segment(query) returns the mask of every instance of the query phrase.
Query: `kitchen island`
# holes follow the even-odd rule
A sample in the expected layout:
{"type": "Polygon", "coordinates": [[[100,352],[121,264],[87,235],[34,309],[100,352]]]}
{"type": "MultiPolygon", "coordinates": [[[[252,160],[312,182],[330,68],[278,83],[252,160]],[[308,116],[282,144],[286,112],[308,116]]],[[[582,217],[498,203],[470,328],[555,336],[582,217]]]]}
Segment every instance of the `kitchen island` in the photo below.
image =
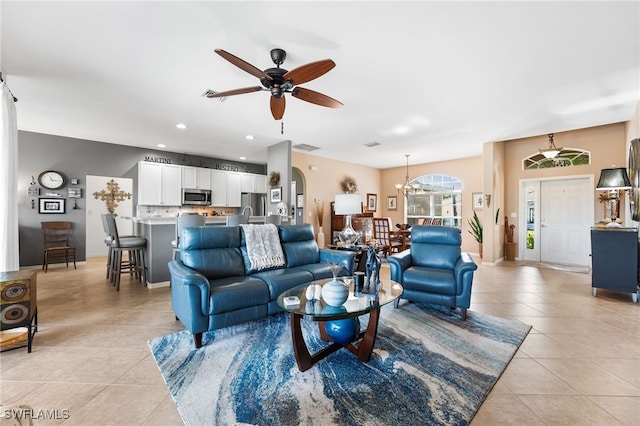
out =
{"type": "MultiPolygon", "coordinates": [[[[168,263],[173,257],[173,251],[171,243],[176,237],[176,217],[132,217],[134,228],[134,234],[143,237],[147,238],[147,246],[145,252],[147,267],[147,288],[156,288],[169,286],[170,276],[168,268],[168,263]]],[[[226,216],[212,216],[205,219],[205,226],[222,226],[226,225],[226,216]]],[[[265,216],[250,216],[249,223],[264,224],[265,220],[265,216]]]]}

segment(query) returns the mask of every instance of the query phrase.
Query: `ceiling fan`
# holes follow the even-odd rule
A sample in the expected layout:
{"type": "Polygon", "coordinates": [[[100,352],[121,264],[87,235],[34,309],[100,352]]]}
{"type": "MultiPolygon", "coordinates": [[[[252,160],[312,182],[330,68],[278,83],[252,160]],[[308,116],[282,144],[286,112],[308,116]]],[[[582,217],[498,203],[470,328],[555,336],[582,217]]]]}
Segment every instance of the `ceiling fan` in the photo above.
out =
{"type": "Polygon", "coordinates": [[[297,86],[315,79],[323,75],[335,67],[335,63],[330,59],[320,60],[306,64],[289,71],[279,66],[286,60],[286,52],[282,49],[277,48],[271,50],[271,58],[276,65],[276,68],[269,68],[263,71],[243,60],[221,49],[215,49],[216,53],[239,68],[260,79],[262,86],[255,86],[220,92],[208,91],[204,94],[209,98],[220,98],[259,91],[271,91],[270,104],[271,112],[275,120],[281,120],[284,114],[286,102],[284,97],[285,93],[291,93],[292,96],[305,101],[330,108],[341,108],[344,104],[319,92],[297,86]]]}

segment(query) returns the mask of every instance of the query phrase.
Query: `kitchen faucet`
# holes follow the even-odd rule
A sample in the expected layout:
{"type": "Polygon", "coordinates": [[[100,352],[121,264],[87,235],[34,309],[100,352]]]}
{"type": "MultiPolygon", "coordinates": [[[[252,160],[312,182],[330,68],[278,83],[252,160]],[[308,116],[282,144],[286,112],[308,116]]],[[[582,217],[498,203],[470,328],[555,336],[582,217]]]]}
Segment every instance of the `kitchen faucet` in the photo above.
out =
{"type": "Polygon", "coordinates": [[[245,212],[248,208],[250,211],[250,216],[253,216],[253,210],[251,206],[245,206],[242,210],[241,215],[245,215],[245,212]]]}

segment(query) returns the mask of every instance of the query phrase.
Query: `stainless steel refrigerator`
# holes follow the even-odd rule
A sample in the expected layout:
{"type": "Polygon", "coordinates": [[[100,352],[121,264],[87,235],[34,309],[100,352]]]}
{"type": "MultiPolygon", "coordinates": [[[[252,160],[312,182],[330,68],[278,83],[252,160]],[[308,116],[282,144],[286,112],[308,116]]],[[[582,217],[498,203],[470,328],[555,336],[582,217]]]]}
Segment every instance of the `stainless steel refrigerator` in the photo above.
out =
{"type": "Polygon", "coordinates": [[[241,193],[241,212],[249,213],[245,209],[245,207],[251,207],[251,216],[266,216],[266,194],[260,193],[241,193]]]}

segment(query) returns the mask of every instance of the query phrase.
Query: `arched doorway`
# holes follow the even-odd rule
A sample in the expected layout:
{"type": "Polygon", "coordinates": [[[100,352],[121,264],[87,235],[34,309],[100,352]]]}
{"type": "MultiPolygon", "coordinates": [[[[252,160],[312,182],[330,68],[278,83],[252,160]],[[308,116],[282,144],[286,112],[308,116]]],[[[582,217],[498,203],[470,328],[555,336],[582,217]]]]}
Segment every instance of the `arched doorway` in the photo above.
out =
{"type": "Polygon", "coordinates": [[[292,224],[301,224],[305,223],[305,192],[306,187],[304,175],[302,173],[297,167],[292,167],[291,188],[292,199],[291,203],[292,207],[292,224]]]}

